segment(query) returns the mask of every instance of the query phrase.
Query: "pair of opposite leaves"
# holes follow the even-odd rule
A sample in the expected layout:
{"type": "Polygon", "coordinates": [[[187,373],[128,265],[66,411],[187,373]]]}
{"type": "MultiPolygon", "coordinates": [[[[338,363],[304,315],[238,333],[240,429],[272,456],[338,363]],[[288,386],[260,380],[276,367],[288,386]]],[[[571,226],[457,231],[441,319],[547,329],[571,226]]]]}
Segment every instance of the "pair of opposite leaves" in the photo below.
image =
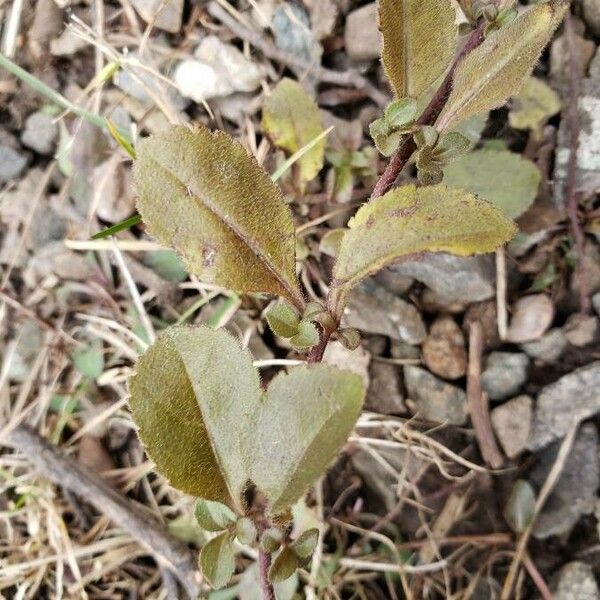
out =
{"type": "MultiPolygon", "coordinates": [[[[451,94],[436,125],[440,132],[447,131],[469,117],[501,106],[521,88],[568,8],[568,1],[551,0],[535,6],[520,14],[515,20],[492,33],[460,62],[455,73],[451,94]]],[[[426,93],[428,89],[448,68],[456,52],[458,29],[456,23],[456,12],[451,0],[379,0],[380,26],[383,38],[382,62],[397,98],[411,97],[416,99],[426,93]]]]}
{"type": "Polygon", "coordinates": [[[360,413],[365,392],[361,377],[326,365],[301,366],[276,376],[264,393],[250,354],[227,331],[204,328],[176,327],[165,331],[138,362],[136,373],[130,380],[131,406],[140,437],[157,468],[174,486],[187,493],[227,505],[238,515],[246,513],[245,492],[252,484],[268,499],[270,514],[275,515],[285,512],[325,470],[347,438],[360,413]]]}

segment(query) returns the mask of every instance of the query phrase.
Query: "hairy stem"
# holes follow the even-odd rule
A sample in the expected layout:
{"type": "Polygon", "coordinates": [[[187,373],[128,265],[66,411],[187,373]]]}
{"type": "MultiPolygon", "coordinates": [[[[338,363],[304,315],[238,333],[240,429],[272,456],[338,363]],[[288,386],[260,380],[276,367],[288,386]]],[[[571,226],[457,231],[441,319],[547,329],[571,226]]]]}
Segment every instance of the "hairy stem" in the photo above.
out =
{"type": "MultiPolygon", "coordinates": [[[[462,59],[480,45],[484,40],[485,21],[482,21],[470,35],[464,47],[456,57],[444,80],[427,107],[417,121],[417,125],[433,125],[441,113],[451,93],[455,71],[462,59]]],[[[399,148],[375,186],[370,199],[373,199],[383,195],[392,188],[398,176],[417,148],[411,136],[399,148]]]]}
{"type": "Polygon", "coordinates": [[[260,579],[261,596],[262,600],[275,600],[275,595],[273,587],[268,578],[268,573],[271,562],[271,556],[260,548],[259,549],[259,556],[258,560],[260,579]]]}

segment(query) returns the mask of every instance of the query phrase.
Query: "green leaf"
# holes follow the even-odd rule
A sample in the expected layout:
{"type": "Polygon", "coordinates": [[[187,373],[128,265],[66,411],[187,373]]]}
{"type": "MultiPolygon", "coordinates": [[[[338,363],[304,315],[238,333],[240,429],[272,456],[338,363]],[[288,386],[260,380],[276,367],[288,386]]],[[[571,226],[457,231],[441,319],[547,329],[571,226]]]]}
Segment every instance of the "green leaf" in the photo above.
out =
{"type": "MultiPolygon", "coordinates": [[[[318,106],[298,82],[285,78],[280,81],[266,101],[263,110],[263,126],[268,135],[276,145],[291,154],[296,153],[323,133],[321,118],[318,106]]],[[[319,172],[323,166],[326,140],[322,139],[300,157],[298,161],[301,181],[305,183],[312,180],[319,172]]]]}
{"type": "Polygon", "coordinates": [[[365,391],[359,376],[323,364],[293,368],[288,374],[280,373],[272,381],[266,394],[261,391],[259,377],[249,353],[226,331],[201,328],[176,327],[164,332],[141,358],[130,384],[132,412],[141,438],[158,469],[176,487],[190,494],[227,504],[238,514],[243,514],[242,495],[251,482],[269,499],[272,515],[280,514],[296,502],[327,467],[347,438],[360,413],[365,391]]]}
{"type": "Polygon", "coordinates": [[[257,535],[257,531],[256,527],[250,518],[244,517],[237,520],[235,530],[236,536],[240,542],[244,544],[249,545],[253,544],[256,539],[257,535]]]}
{"type": "Polygon", "coordinates": [[[509,122],[511,126],[516,129],[524,129],[539,130],[551,117],[560,112],[562,105],[560,97],[551,87],[542,80],[531,76],[525,83],[520,92],[512,98],[512,105],[509,115],[509,122]]]}
{"type": "Polygon", "coordinates": [[[299,558],[303,560],[310,559],[317,545],[319,537],[319,529],[309,529],[301,534],[291,545],[291,547],[299,558]]]}
{"type": "Polygon", "coordinates": [[[271,554],[277,551],[280,547],[283,542],[284,538],[282,531],[276,528],[269,528],[262,534],[260,543],[261,547],[266,553],[271,554]]]}
{"type": "Polygon", "coordinates": [[[199,559],[199,566],[203,575],[211,586],[216,589],[224,587],[230,580],[235,569],[235,557],[232,544],[232,538],[230,532],[223,532],[204,545],[201,551],[199,559]]]}
{"type": "Polygon", "coordinates": [[[523,13],[516,19],[488,37],[481,45],[466,56],[460,63],[455,73],[453,90],[438,123],[439,130],[447,130],[461,121],[476,114],[502,106],[509,98],[517,93],[531,73],[543,50],[563,16],[566,8],[544,3],[535,6],[523,13]]]}
{"type": "Polygon", "coordinates": [[[290,343],[295,349],[302,350],[308,349],[316,345],[319,341],[319,332],[316,326],[310,320],[302,320],[299,324],[297,334],[290,338],[290,343]]]}
{"type": "Polygon", "coordinates": [[[223,132],[211,132],[203,126],[192,130],[179,125],[168,131],[142,140],[138,145],[138,158],[133,165],[138,194],[138,209],[150,233],[162,243],[171,246],[183,257],[189,271],[204,280],[243,293],[268,293],[285,297],[296,306],[302,307],[304,302],[295,274],[295,231],[290,212],[278,187],[271,182],[267,174],[239,143],[223,132]]]}
{"type": "Polygon", "coordinates": [[[127,153],[132,159],[136,160],[136,153],[133,145],[109,119],[107,119],[107,127],[110,133],[115,140],[127,153]]]}
{"type": "Polygon", "coordinates": [[[92,238],[93,240],[109,237],[121,231],[127,230],[133,227],[138,224],[142,221],[141,215],[137,214],[124,220],[93,235],[92,238]]]}
{"type": "Polygon", "coordinates": [[[179,256],[171,250],[155,250],[157,251],[147,252],[144,256],[144,263],[154,270],[160,277],[166,281],[178,283],[187,279],[188,274],[185,266],[179,256]]]}
{"type": "Polygon", "coordinates": [[[531,161],[523,158],[518,154],[507,151],[482,149],[470,153],[458,158],[444,169],[444,181],[446,185],[456,188],[460,188],[477,195],[497,206],[507,217],[516,218],[522,214],[531,206],[537,195],[541,177],[539,170],[531,161]]]}
{"type": "Polygon", "coordinates": [[[95,380],[101,375],[104,370],[104,358],[103,345],[101,340],[94,340],[89,346],[79,347],[72,352],[73,364],[78,371],[85,376],[95,380]]]}
{"type": "Polygon", "coordinates": [[[524,480],[519,479],[515,483],[504,510],[504,518],[508,524],[515,533],[520,533],[525,530],[532,520],[535,513],[535,504],[536,502],[535,493],[530,483],[524,480]]]}
{"type": "Polygon", "coordinates": [[[319,251],[331,257],[335,258],[339,252],[340,247],[346,230],[343,228],[339,228],[328,231],[322,238],[319,245],[319,251]]]}
{"type": "Polygon", "coordinates": [[[449,188],[444,185],[418,188],[412,184],[394,190],[364,205],[350,222],[349,227],[343,239],[337,261],[334,268],[334,285],[341,305],[348,290],[366,277],[399,260],[417,256],[425,252],[445,252],[462,256],[491,252],[512,238],[516,231],[516,226],[491,204],[466,192],[449,188]]]}
{"type": "Polygon", "coordinates": [[[450,0],[379,0],[379,12],[380,26],[383,36],[383,44],[382,59],[385,70],[396,96],[400,98],[410,96],[415,98],[425,91],[448,67],[456,49],[457,38],[456,13],[450,0]]]}
{"type": "Polygon", "coordinates": [[[216,502],[203,499],[199,499],[196,505],[195,512],[195,516],[198,523],[204,530],[214,532],[225,530],[231,525],[236,522],[236,515],[232,512],[230,508],[223,504],[216,502]]]}
{"type": "Polygon", "coordinates": [[[277,335],[284,338],[290,338],[298,334],[300,321],[300,318],[291,306],[283,301],[277,301],[266,313],[265,317],[272,331],[277,335]]]}
{"type": "Polygon", "coordinates": [[[289,579],[296,571],[299,565],[299,562],[295,552],[290,547],[283,547],[282,549],[273,562],[269,570],[268,576],[270,583],[278,583],[289,579]]]}
{"type": "Polygon", "coordinates": [[[387,106],[385,110],[385,120],[390,127],[394,129],[403,127],[413,122],[417,115],[418,107],[416,100],[412,98],[401,98],[394,101],[387,106]]]}

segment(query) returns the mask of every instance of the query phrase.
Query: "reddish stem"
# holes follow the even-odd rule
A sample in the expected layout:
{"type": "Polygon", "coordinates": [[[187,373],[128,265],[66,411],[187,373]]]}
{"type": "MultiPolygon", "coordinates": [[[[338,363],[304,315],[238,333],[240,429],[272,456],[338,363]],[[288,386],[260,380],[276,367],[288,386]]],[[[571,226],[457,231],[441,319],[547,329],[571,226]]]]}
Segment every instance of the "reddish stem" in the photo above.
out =
{"type": "Polygon", "coordinates": [[[260,548],[259,549],[258,561],[260,580],[261,596],[262,600],[275,600],[275,595],[273,587],[268,578],[268,574],[271,562],[271,556],[260,548]]]}
{"type": "MultiPolygon", "coordinates": [[[[481,22],[471,34],[462,50],[456,57],[446,77],[423,113],[417,121],[417,125],[433,125],[440,115],[449,97],[452,90],[454,75],[458,65],[462,59],[480,45],[484,40],[485,22],[481,22]]],[[[371,197],[373,199],[383,195],[392,188],[398,176],[416,149],[416,146],[412,137],[405,141],[392,158],[386,169],[376,184],[371,197]]]]}

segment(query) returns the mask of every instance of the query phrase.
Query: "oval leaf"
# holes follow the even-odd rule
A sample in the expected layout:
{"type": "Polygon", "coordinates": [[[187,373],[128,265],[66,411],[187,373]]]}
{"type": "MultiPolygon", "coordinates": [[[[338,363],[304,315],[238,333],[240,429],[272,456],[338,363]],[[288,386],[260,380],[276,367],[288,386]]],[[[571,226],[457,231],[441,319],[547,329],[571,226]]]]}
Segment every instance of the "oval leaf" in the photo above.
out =
{"type": "Polygon", "coordinates": [[[382,62],[388,78],[397,97],[401,98],[407,96],[416,98],[445,71],[453,58],[457,42],[456,12],[450,0],[379,0],[379,17],[383,40],[382,62]]]}
{"type": "Polygon", "coordinates": [[[252,479],[259,489],[263,491],[272,502],[271,513],[277,514],[292,506],[327,468],[351,432],[361,411],[365,391],[360,376],[325,365],[318,365],[296,367],[288,373],[279,373],[269,385],[266,401],[262,403],[256,414],[257,420],[256,440],[259,445],[256,455],[261,460],[255,460],[252,479]]]}
{"type": "Polygon", "coordinates": [[[201,498],[196,504],[195,513],[195,517],[198,523],[203,530],[214,532],[225,530],[231,525],[236,522],[236,516],[227,506],[218,502],[210,501],[201,498]]]}
{"type": "Polygon", "coordinates": [[[236,536],[241,543],[244,544],[249,545],[253,544],[256,539],[258,534],[257,529],[252,520],[248,517],[244,517],[239,519],[236,523],[236,529],[235,527],[236,536]]]}
{"type": "Polygon", "coordinates": [[[212,539],[206,544],[202,548],[199,559],[199,566],[203,575],[211,586],[216,589],[224,587],[230,580],[235,568],[235,557],[232,544],[231,533],[225,532],[212,539]]]}
{"type": "MultiPolygon", "coordinates": [[[[323,132],[319,109],[316,103],[307,93],[299,83],[288,78],[284,78],[280,81],[267,99],[263,108],[263,126],[267,134],[277,146],[293,154],[308,145],[323,132]]],[[[313,179],[323,167],[325,151],[325,139],[322,139],[300,157],[298,161],[301,181],[305,183],[313,179]]]]}
{"type": "Polygon", "coordinates": [[[454,124],[479,113],[500,107],[512,96],[517,93],[531,73],[542,52],[565,13],[565,6],[557,6],[544,3],[535,6],[523,13],[516,19],[488,37],[481,45],[466,56],[460,63],[455,73],[452,93],[438,122],[438,129],[447,130],[454,124]]]}
{"type": "Polygon", "coordinates": [[[475,194],[497,206],[505,215],[513,219],[518,217],[526,211],[533,203],[537,195],[541,177],[539,170],[531,161],[523,158],[518,154],[502,150],[482,149],[470,153],[458,158],[444,168],[444,183],[451,187],[463,189],[475,194]]]}
{"type": "Polygon", "coordinates": [[[269,570],[268,576],[270,583],[278,583],[289,579],[296,571],[299,565],[299,562],[295,552],[290,547],[283,547],[281,551],[274,560],[269,570]]]}
{"type": "Polygon", "coordinates": [[[240,292],[261,292],[284,296],[300,309],[304,304],[295,273],[295,233],[290,211],[285,204],[280,189],[271,182],[267,174],[239,143],[225,133],[200,127],[193,130],[178,125],[169,131],[146,138],[138,144],[134,172],[138,194],[138,209],[151,234],[162,243],[173,247],[183,257],[190,272],[204,280],[240,292]]]}
{"type": "Polygon", "coordinates": [[[302,533],[291,545],[292,548],[298,557],[303,560],[308,560],[312,555],[317,545],[319,537],[319,529],[313,528],[302,533]]]}
{"type": "Polygon", "coordinates": [[[524,480],[517,480],[515,483],[504,510],[504,518],[508,524],[515,533],[522,533],[532,521],[535,513],[535,504],[536,502],[535,493],[530,483],[524,480]]]}
{"type": "Polygon", "coordinates": [[[130,379],[131,405],[134,419],[139,428],[139,435],[158,470],[176,487],[187,493],[207,499],[220,502],[240,511],[239,498],[245,488],[247,471],[243,465],[250,460],[246,450],[238,446],[238,440],[247,440],[245,408],[254,403],[260,395],[259,376],[252,364],[252,358],[229,333],[205,328],[176,327],[165,331],[139,360],[135,375],[130,379]]]}
{"type": "Polygon", "coordinates": [[[340,251],[334,269],[334,285],[342,302],[347,291],[363,279],[394,262],[426,252],[445,252],[461,256],[492,252],[512,238],[516,232],[516,226],[491,204],[473,195],[441,185],[417,188],[413,184],[395,189],[363,206],[350,222],[348,230],[342,241],[340,251]]]}
{"type": "Polygon", "coordinates": [[[290,338],[298,334],[300,318],[293,309],[286,302],[278,301],[272,306],[268,310],[265,317],[272,331],[277,335],[284,338],[290,338]]]}
{"type": "Polygon", "coordinates": [[[511,126],[516,129],[524,129],[539,130],[551,117],[560,112],[562,105],[560,97],[545,81],[531,76],[525,83],[518,95],[514,96],[511,103],[512,105],[509,115],[509,122],[511,126]]]}

